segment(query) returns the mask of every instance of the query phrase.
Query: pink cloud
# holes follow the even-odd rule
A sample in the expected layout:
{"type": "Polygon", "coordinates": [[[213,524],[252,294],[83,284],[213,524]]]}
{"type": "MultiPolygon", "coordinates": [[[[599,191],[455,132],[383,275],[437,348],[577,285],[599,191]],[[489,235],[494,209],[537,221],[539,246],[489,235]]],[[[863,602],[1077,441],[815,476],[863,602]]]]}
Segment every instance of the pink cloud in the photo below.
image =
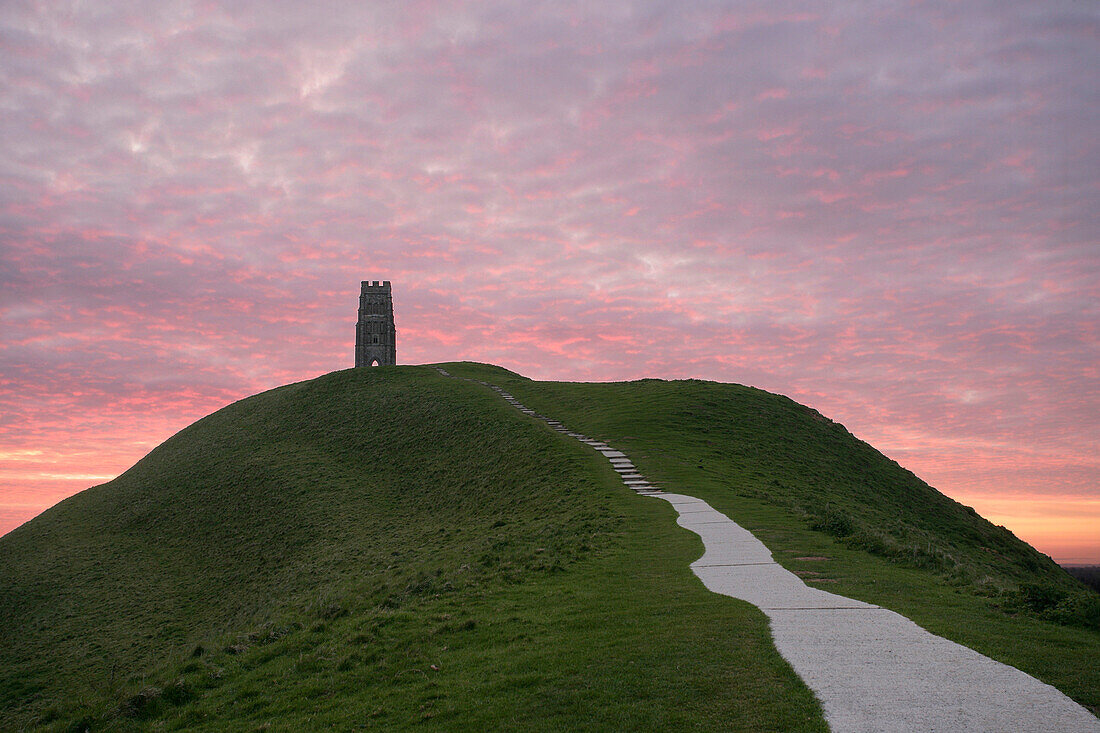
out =
{"type": "Polygon", "coordinates": [[[56,476],[112,475],[192,419],[245,394],[349,365],[358,280],[385,277],[396,284],[400,359],[407,363],[464,358],[495,361],[542,379],[697,377],[754,384],[804,401],[837,419],[947,492],[996,497],[1094,497],[1100,470],[1090,459],[1100,438],[1096,351],[1100,338],[1097,194],[1096,11],[1059,1],[1037,16],[1021,1],[988,8],[928,2],[899,13],[868,5],[806,13],[794,6],[752,3],[728,14],[703,3],[519,6],[337,4],[324,14],[295,3],[210,5],[201,14],[180,3],[73,11],[63,22],[52,9],[15,1],[0,8],[0,88],[5,111],[0,125],[0,454],[40,449],[36,460],[0,464],[0,512],[21,516],[95,481],[56,476]],[[95,454],[107,444],[121,446],[101,463],[67,449],[76,444],[95,454]]]}

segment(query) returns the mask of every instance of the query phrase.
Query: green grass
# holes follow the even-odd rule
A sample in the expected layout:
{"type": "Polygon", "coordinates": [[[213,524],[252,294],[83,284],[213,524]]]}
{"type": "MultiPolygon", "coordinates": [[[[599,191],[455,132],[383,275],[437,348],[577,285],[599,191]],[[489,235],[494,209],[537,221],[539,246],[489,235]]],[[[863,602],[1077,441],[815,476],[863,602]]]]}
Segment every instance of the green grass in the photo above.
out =
{"type": "Polygon", "coordinates": [[[671,506],[634,496],[592,451],[520,415],[487,389],[419,367],[346,370],[244,399],[197,422],[157,448],[118,479],[72,497],[0,540],[0,730],[217,730],[387,729],[825,730],[816,700],[771,647],[764,616],[749,605],[706,592],[686,567],[702,551],[698,538],[675,527],[671,506]]]}
{"type": "Polygon", "coordinates": [[[751,388],[691,380],[594,384],[534,382],[497,367],[464,363],[446,366],[450,372],[500,385],[534,409],[627,452],[645,476],[671,490],[698,496],[757,534],[784,565],[826,590],[876,603],[903,613],[928,629],[1019,668],[1061,689],[1096,713],[1100,711],[1100,631],[1097,627],[1098,597],[1033,548],[940,493],[818,413],[788,399],[751,388]]]}
{"type": "MultiPolygon", "coordinates": [[[[116,480],[63,502],[0,541],[0,729],[227,731],[345,729],[825,730],[817,701],[773,649],[763,614],[747,604],[707,592],[687,568],[703,551],[697,536],[676,526],[670,505],[632,494],[597,453],[519,413],[482,385],[443,377],[427,366],[346,370],[256,395],[208,416],[170,439],[116,480]]],[[[817,413],[778,396],[734,385],[648,380],[625,384],[539,383],[488,365],[454,364],[450,372],[499,384],[539,411],[628,452],[647,477],[706,500],[756,533],[786,566],[826,589],[896,609],[931,630],[1028,671],[1096,710],[1100,703],[1100,634],[1075,602],[1084,589],[1041,554],[942,495],[817,413]]]]}

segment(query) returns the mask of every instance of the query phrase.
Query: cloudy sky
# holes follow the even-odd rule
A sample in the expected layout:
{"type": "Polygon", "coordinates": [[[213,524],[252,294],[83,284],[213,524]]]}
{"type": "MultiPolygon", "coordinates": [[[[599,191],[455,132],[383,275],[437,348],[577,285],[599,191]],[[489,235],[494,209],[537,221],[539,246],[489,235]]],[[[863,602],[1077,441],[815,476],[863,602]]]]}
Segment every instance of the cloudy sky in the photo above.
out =
{"type": "Polygon", "coordinates": [[[1100,5],[1083,1],[743,2],[694,1],[518,2],[35,2],[0,3],[0,531],[7,531],[63,497],[114,476],[178,429],[222,405],[265,388],[351,366],[359,280],[394,282],[400,363],[485,360],[543,379],[594,380],[694,377],[755,385],[814,406],[939,488],[1063,561],[1100,561],[1100,91],[1100,5]]]}

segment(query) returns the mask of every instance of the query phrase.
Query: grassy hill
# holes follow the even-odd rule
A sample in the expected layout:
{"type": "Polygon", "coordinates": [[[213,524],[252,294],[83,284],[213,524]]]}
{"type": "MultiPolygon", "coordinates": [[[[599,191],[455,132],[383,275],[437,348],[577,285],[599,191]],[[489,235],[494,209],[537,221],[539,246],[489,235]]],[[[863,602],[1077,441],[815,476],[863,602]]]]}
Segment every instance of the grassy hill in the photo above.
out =
{"type": "Polygon", "coordinates": [[[669,488],[702,498],[761,537],[780,563],[823,589],[898,610],[929,630],[1019,668],[1051,684],[1100,715],[1100,598],[1048,557],[944,495],[822,415],[787,398],[748,387],[695,380],[644,380],[622,383],[535,382],[498,367],[469,363],[447,366],[452,373],[501,385],[529,406],[627,452],[646,477],[669,488]]]}
{"type": "MultiPolygon", "coordinates": [[[[675,526],[671,506],[632,495],[594,452],[521,415],[479,384],[443,377],[427,366],[346,370],[244,399],[182,430],[117,479],[68,499],[0,540],[0,730],[262,730],[419,728],[825,730],[817,702],[771,647],[763,614],[748,605],[707,592],[686,567],[702,552],[697,537],[675,526]]],[[[492,366],[446,365],[451,372],[500,384],[540,411],[629,452],[646,475],[703,498],[759,534],[783,563],[831,590],[896,608],[927,627],[1036,674],[1089,706],[1100,707],[1100,633],[1091,627],[1084,590],[1044,556],[929,488],[833,423],[787,399],[734,385],[650,380],[624,384],[537,383],[492,366]]]]}

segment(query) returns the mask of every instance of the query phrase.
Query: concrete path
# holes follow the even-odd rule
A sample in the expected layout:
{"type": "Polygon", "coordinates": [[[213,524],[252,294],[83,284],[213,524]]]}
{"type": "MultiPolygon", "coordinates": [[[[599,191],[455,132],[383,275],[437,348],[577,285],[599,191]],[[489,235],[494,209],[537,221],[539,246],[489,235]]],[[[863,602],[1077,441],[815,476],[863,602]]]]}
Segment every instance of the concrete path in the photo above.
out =
{"type": "Polygon", "coordinates": [[[666,492],[646,480],[625,454],[534,412],[499,387],[481,381],[516,408],[604,454],[626,485],[638,493],[668,501],[678,513],[678,524],[702,537],[705,554],[690,567],[709,590],[754,604],[768,616],[777,649],[821,701],[827,722],[834,732],[1018,732],[1100,733],[1100,720],[1056,689],[1020,671],[922,629],[907,618],[880,607],[813,588],[775,562],[769,550],[749,532],[696,497],[666,492]]]}
{"type": "Polygon", "coordinates": [[[777,649],[821,701],[827,720],[834,731],[1100,731],[1100,721],[1058,690],[1022,672],[927,631],[893,611],[807,586],[799,577],[776,564],[767,548],[748,532],[701,500],[689,496],[661,493],[679,513],[678,524],[700,535],[707,550],[691,567],[709,590],[750,602],[768,615],[777,649]]]}

